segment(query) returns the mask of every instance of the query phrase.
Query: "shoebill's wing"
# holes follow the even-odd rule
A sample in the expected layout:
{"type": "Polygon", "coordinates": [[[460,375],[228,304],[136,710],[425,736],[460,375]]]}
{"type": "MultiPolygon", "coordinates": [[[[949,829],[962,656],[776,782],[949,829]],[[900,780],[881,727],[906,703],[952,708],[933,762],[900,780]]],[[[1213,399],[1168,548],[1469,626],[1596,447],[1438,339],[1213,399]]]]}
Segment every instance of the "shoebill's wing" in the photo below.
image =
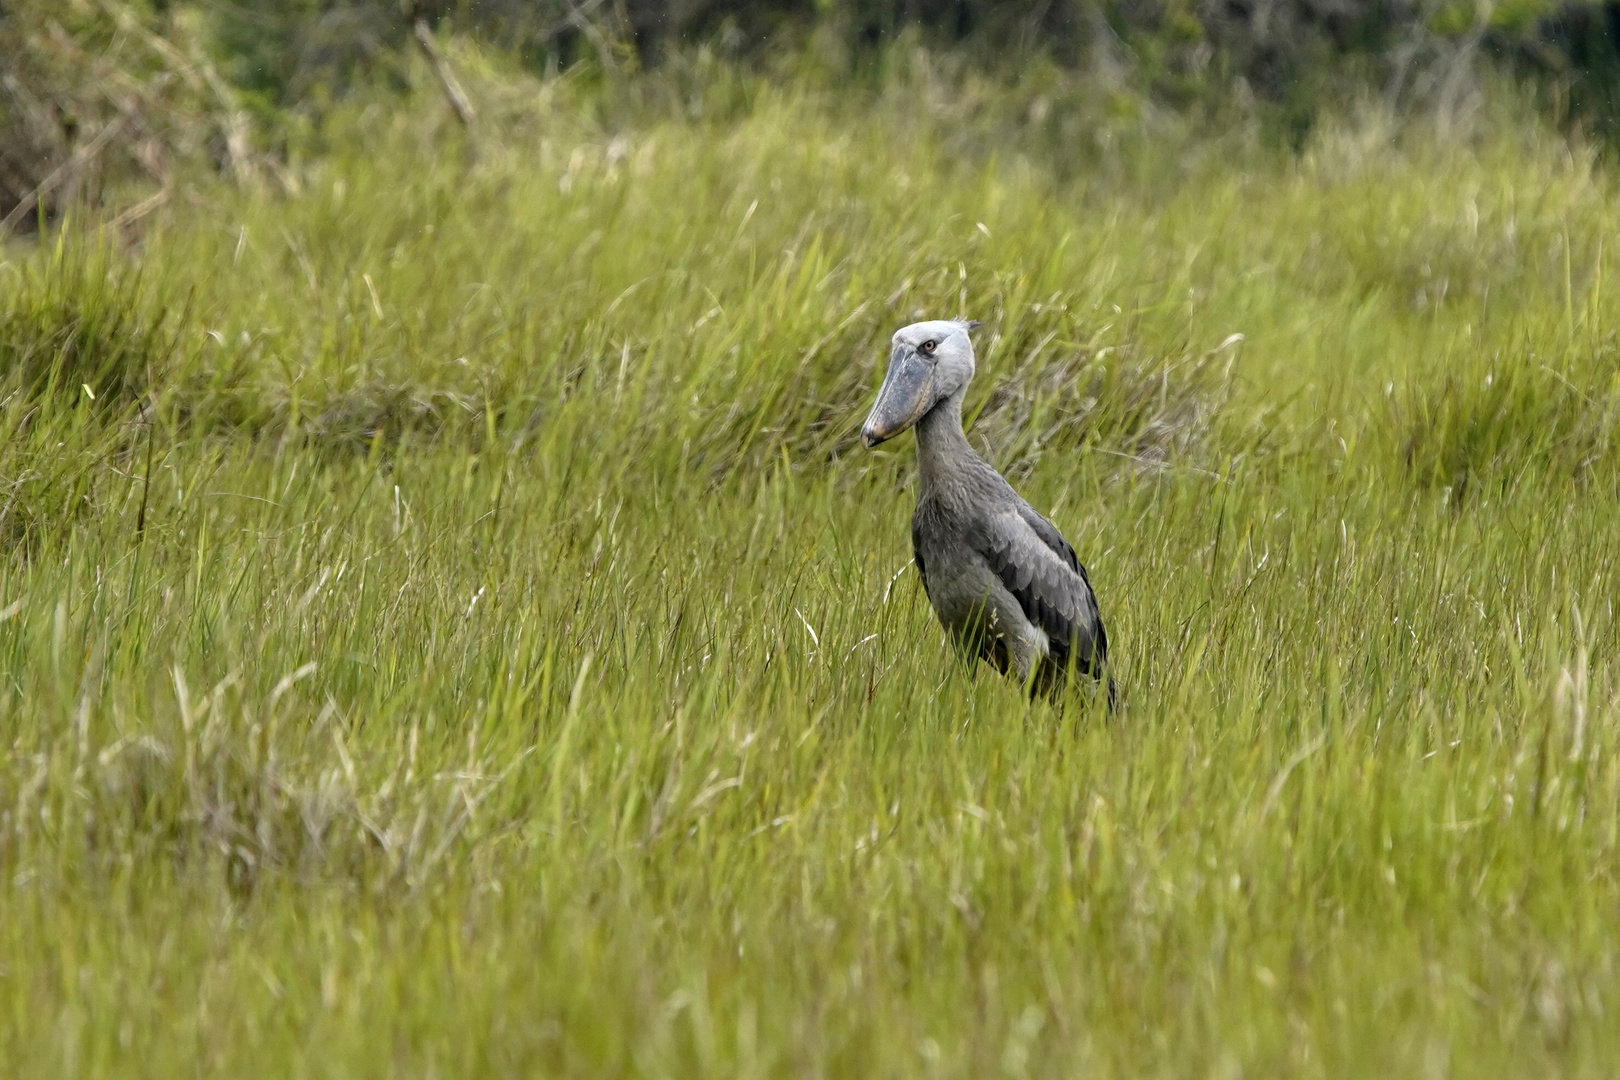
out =
{"type": "Polygon", "coordinates": [[[1081,672],[1097,675],[1106,656],[1106,637],[1092,588],[1074,551],[1052,524],[1025,504],[989,515],[973,533],[972,544],[1020,605],[1027,618],[1048,636],[1048,661],[1062,669],[1072,661],[1081,672]]]}

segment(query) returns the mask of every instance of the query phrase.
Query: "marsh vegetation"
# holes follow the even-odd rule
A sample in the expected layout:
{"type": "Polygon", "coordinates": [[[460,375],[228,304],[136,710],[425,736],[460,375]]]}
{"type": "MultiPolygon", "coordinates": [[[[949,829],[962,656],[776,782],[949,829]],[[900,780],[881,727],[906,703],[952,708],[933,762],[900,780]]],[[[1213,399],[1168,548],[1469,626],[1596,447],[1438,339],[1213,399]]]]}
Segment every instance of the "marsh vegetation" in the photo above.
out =
{"type": "Polygon", "coordinates": [[[0,1055],[18,1075],[788,1076],[1609,1075],[1620,1049],[1620,686],[1614,661],[1620,418],[1619,184],[1598,153],[1492,82],[1465,124],[1394,116],[1373,98],[1323,116],[1296,149],[1239,117],[1215,131],[1163,110],[1111,114],[1054,68],[999,82],[917,47],[872,85],[755,72],[701,52],[619,81],[533,73],[467,41],[444,41],[479,123],[461,124],[423,56],[335,104],[271,174],[177,179],[172,199],[131,225],[84,212],[0,248],[0,1055]],[[1051,705],[957,666],[909,567],[910,443],[863,451],[856,436],[896,325],[954,314],[983,320],[970,418],[976,444],[1080,550],[1104,605],[1123,709],[1051,705]]]}

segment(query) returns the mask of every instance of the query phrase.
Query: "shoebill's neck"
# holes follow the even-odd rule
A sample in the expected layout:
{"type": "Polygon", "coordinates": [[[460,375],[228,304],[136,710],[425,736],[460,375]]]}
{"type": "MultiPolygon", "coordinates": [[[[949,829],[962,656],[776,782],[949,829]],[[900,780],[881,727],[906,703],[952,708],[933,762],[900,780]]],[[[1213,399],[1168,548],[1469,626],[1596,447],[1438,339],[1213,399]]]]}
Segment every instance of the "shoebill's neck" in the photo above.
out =
{"type": "Polygon", "coordinates": [[[970,465],[981,460],[966,438],[963,428],[961,412],[965,391],[965,387],[939,402],[916,423],[921,494],[945,495],[959,485],[970,465]]]}

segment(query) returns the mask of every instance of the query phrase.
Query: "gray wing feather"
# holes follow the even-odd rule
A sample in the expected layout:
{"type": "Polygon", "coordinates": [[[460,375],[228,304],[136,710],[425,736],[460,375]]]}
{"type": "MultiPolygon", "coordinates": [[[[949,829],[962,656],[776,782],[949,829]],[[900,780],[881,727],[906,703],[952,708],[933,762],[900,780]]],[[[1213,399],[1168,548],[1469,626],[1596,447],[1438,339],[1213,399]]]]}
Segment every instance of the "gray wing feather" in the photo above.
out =
{"type": "Polygon", "coordinates": [[[1073,548],[1050,521],[1036,511],[1026,502],[1020,501],[1018,508],[1019,515],[1030,527],[1041,541],[1072,569],[1076,571],[1089,588],[1089,579],[1073,548]]]}
{"type": "Polygon", "coordinates": [[[1015,513],[999,513],[984,521],[973,544],[1019,604],[1029,620],[1044,631],[1049,641],[1049,660],[1061,668],[1067,666],[1072,655],[1079,670],[1097,675],[1106,656],[1106,638],[1090,583],[1072,548],[1051,523],[1020,500],[1015,513]]]}

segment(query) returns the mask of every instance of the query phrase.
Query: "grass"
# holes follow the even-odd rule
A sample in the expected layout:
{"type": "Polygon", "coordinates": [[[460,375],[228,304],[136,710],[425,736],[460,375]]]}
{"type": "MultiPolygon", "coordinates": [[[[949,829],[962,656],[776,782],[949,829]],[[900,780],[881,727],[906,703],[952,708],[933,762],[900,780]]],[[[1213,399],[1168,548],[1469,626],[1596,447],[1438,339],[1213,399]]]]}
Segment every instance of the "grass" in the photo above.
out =
{"type": "Polygon", "coordinates": [[[733,78],[720,116],[664,105],[651,75],[631,103],[570,81],[531,85],[463,52],[490,126],[472,147],[447,121],[425,72],[402,104],[361,96],[293,164],[297,193],[238,192],[200,183],[126,258],[83,222],[56,248],[5,248],[0,354],[8,357],[0,445],[0,671],[0,1054],[16,1075],[1083,1076],[1611,1075],[1620,1045],[1620,780],[1613,577],[1620,556],[1614,263],[1620,184],[1576,147],[1498,100],[1470,138],[1404,134],[1370,113],[1323,128],[1298,158],[1235,136],[1195,137],[1080,169],[1033,124],[961,130],[948,93],[848,92],[733,78]],[[1087,560],[1108,620],[1125,707],[1114,722],[1084,697],[1059,710],[955,665],[909,567],[910,441],[868,453],[853,441],[894,327],[924,313],[982,318],[975,435],[1087,560]]]}

